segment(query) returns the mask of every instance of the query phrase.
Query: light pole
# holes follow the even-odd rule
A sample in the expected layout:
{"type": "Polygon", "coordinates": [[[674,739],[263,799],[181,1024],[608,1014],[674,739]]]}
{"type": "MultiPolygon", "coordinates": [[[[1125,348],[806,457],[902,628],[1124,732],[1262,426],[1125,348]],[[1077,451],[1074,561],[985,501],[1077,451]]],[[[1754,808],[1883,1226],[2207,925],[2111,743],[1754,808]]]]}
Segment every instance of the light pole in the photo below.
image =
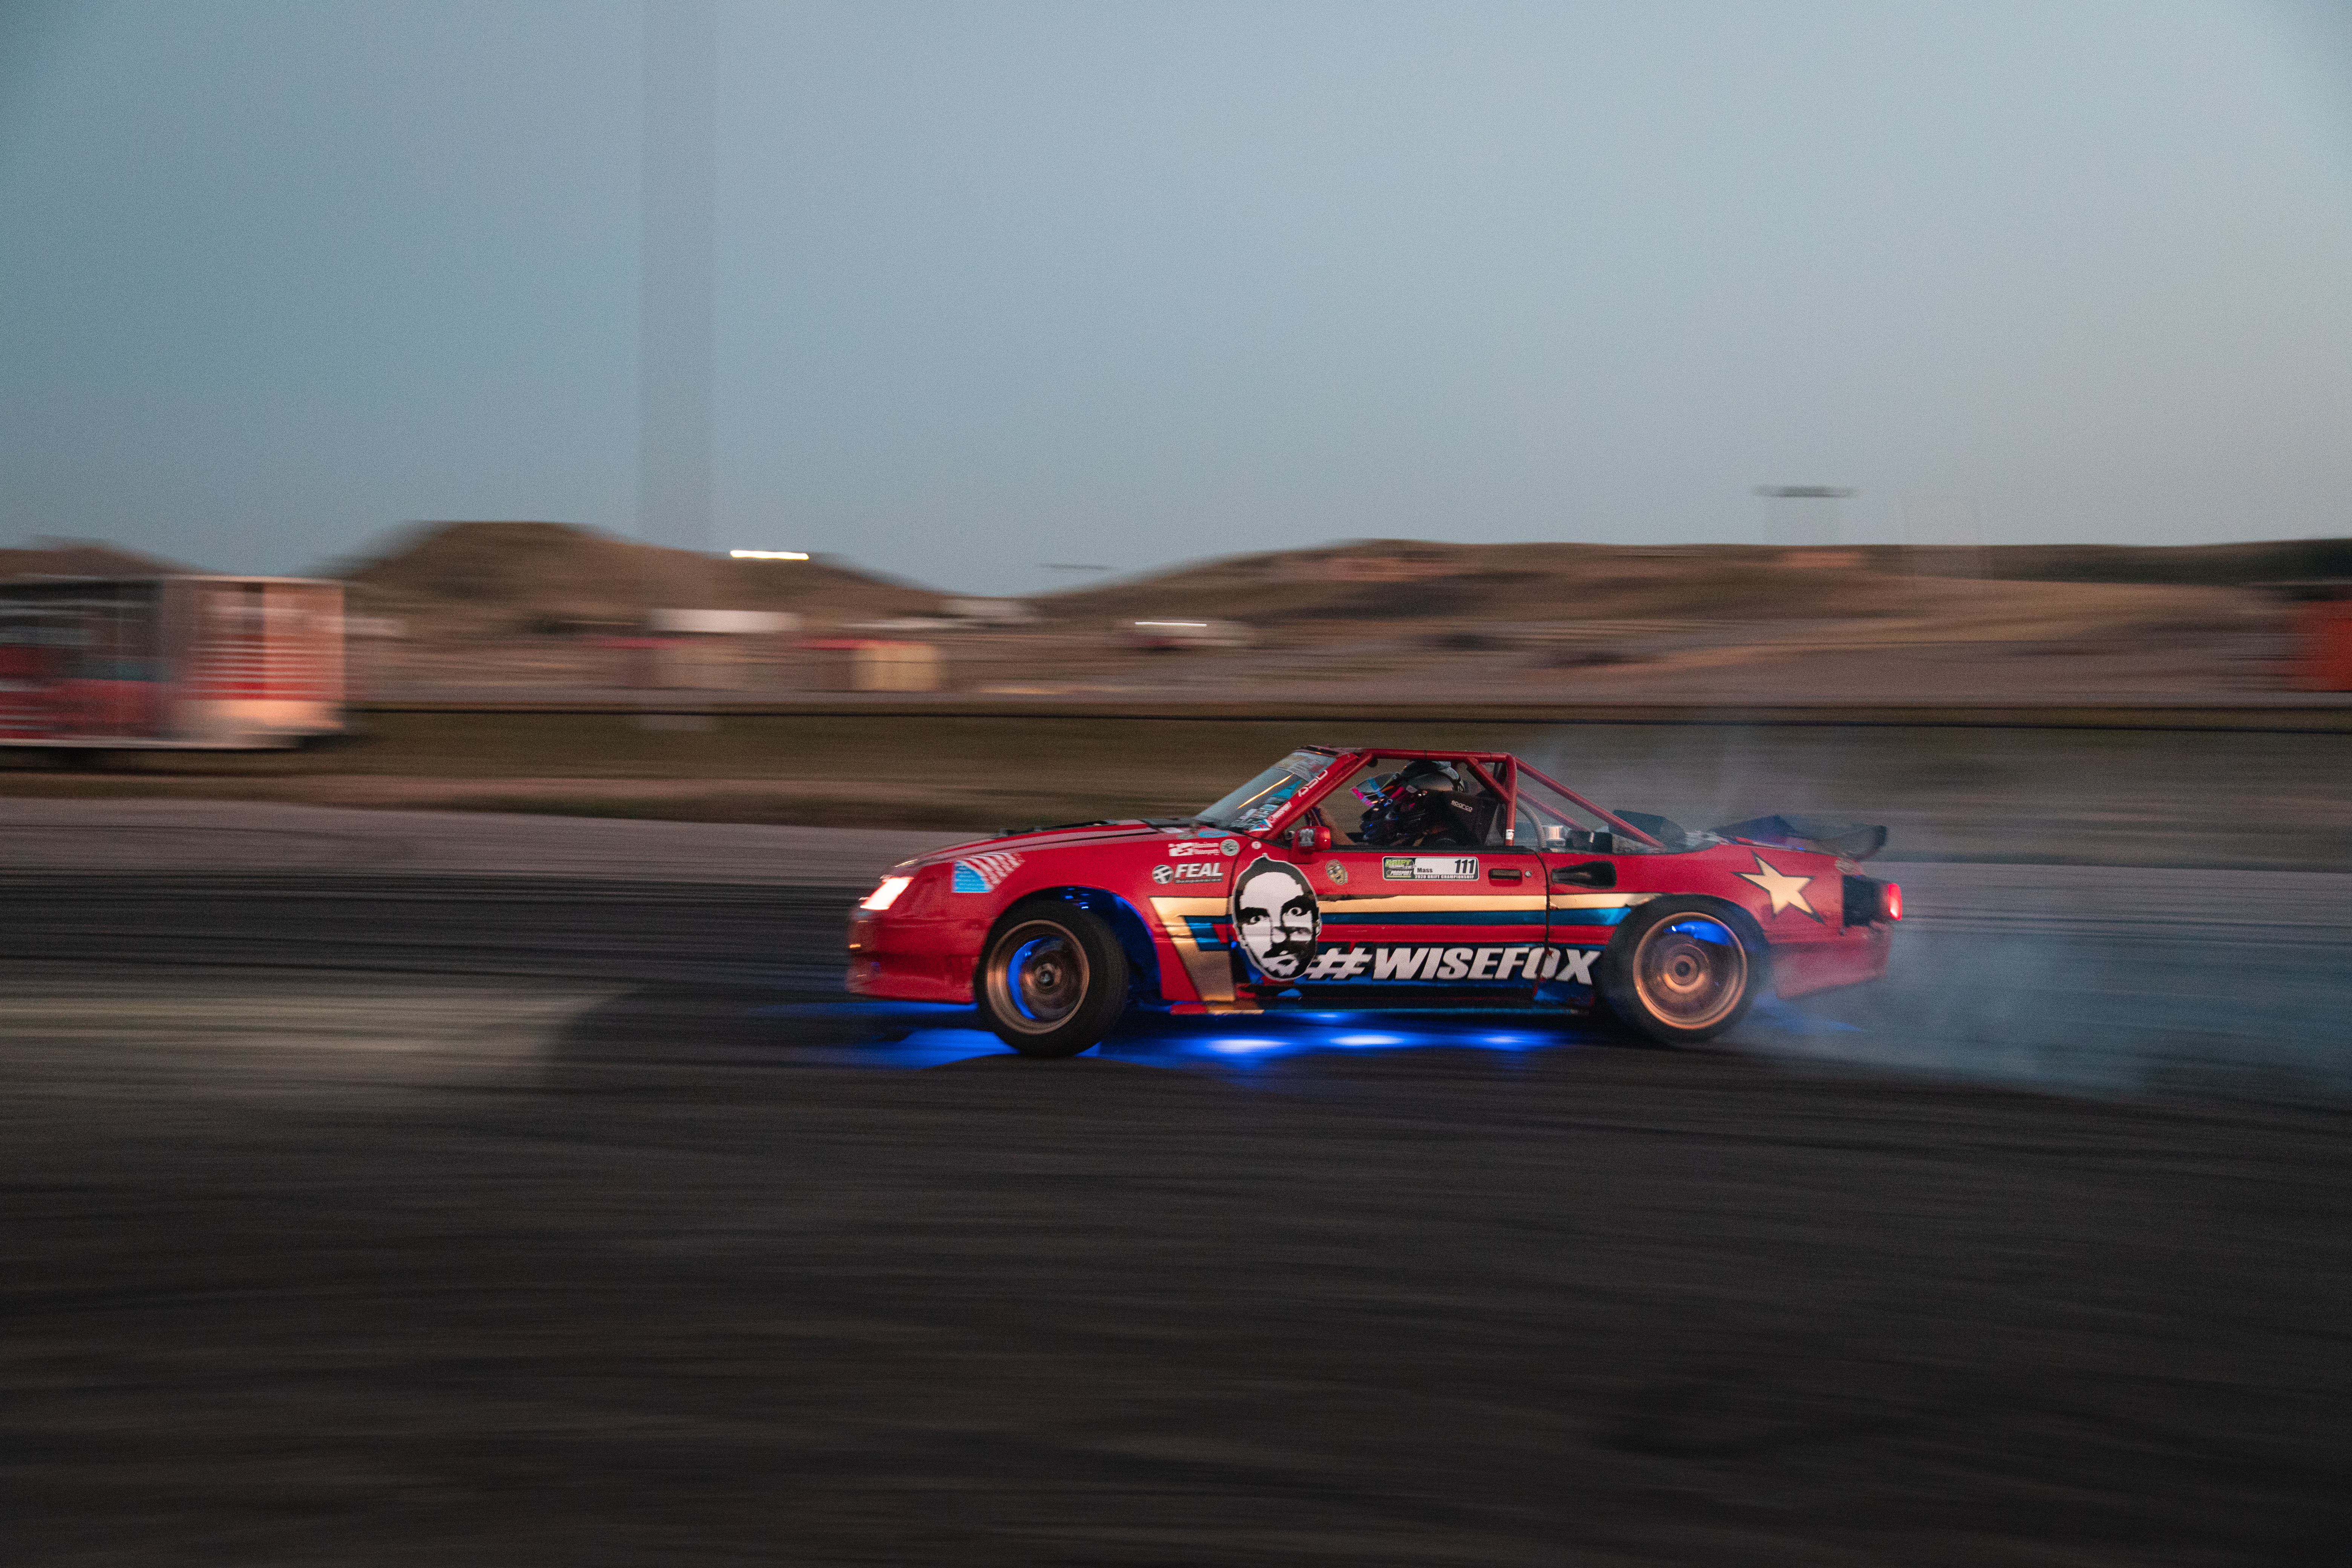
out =
{"type": "Polygon", "coordinates": [[[715,166],[716,12],[714,0],[645,0],[642,200],[642,277],[639,533],[646,542],[701,552],[711,545],[715,166]]]}

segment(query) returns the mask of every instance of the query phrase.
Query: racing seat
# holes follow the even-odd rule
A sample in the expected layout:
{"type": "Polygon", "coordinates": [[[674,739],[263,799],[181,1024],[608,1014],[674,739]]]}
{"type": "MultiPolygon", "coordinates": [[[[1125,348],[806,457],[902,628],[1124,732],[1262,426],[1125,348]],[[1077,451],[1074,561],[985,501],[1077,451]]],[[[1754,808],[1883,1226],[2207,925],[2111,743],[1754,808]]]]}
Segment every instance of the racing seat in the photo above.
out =
{"type": "Polygon", "coordinates": [[[1468,847],[1479,847],[1490,844],[1503,804],[1499,797],[1485,795],[1470,796],[1456,792],[1447,797],[1446,804],[1457,844],[1468,847]]]}

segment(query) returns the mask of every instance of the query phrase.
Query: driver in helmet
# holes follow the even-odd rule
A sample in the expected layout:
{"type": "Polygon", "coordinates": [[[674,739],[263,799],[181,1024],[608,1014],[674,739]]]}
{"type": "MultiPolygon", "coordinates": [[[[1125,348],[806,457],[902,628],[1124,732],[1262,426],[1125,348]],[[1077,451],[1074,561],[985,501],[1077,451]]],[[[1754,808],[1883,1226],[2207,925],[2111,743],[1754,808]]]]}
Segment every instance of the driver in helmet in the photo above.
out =
{"type": "Polygon", "coordinates": [[[1368,846],[1408,847],[1427,846],[1474,847],[1478,841],[1474,825],[1478,812],[1452,764],[1420,759],[1395,772],[1369,777],[1357,785],[1354,792],[1368,806],[1357,838],[1368,846]]]}

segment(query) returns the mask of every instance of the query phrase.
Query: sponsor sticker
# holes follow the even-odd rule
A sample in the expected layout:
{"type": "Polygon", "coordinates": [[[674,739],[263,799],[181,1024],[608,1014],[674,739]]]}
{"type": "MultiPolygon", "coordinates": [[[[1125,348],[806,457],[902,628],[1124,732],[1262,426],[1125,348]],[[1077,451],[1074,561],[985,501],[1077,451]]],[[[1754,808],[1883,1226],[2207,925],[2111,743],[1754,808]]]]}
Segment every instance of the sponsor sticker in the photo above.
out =
{"type": "Polygon", "coordinates": [[[1166,885],[1174,881],[1188,881],[1223,880],[1226,869],[1224,862],[1221,860],[1176,864],[1160,863],[1152,867],[1151,877],[1155,883],[1166,885]]]}
{"type": "Polygon", "coordinates": [[[1479,875],[1479,861],[1476,856],[1407,856],[1393,855],[1382,857],[1382,877],[1384,880],[1476,880],[1479,875]]]}
{"type": "Polygon", "coordinates": [[[1345,886],[1349,880],[1349,873],[1346,862],[1334,860],[1327,864],[1327,869],[1329,880],[1335,885],[1345,886]]]}
{"type": "Polygon", "coordinates": [[[1200,839],[1176,840],[1168,846],[1167,853],[1171,859],[1217,856],[1227,852],[1216,842],[1200,839]]]}
{"type": "Polygon", "coordinates": [[[1316,961],[1320,930],[1319,906],[1310,883],[1299,868],[1263,855],[1240,870],[1234,879],[1229,915],[1235,940],[1252,968],[1266,980],[1296,980],[1316,961]]]}
{"type": "Polygon", "coordinates": [[[950,889],[954,893],[983,893],[992,891],[1022,863],[1022,856],[1008,851],[983,854],[955,861],[952,868],[950,889]]]}
{"type": "Polygon", "coordinates": [[[1367,980],[1378,982],[1446,981],[1525,984],[1536,982],[1593,985],[1591,968],[1601,949],[1537,945],[1409,946],[1355,944],[1324,949],[1295,978],[1314,982],[1367,980]]]}

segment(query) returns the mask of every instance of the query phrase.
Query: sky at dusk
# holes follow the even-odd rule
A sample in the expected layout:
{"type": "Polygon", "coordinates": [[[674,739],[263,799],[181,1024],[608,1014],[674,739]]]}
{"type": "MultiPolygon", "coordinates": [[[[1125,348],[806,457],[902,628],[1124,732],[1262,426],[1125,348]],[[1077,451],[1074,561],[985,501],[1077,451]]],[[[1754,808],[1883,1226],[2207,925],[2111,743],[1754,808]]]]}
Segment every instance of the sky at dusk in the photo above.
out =
{"type": "MultiPolygon", "coordinates": [[[[711,543],[827,552],[939,587],[1009,594],[1077,584],[1045,563],[1144,566],[1367,536],[1660,543],[1767,538],[1759,484],[1845,485],[1844,538],[1899,542],[1906,496],[1971,497],[1988,542],[2172,542],[2352,534],[2352,7],[2300,0],[1874,4],[770,4],[716,5],[711,543]]],[[[0,544],[40,534],[98,537],[227,571],[314,571],[417,519],[544,519],[638,532],[646,17],[642,4],[523,0],[15,0],[0,8],[0,544]]]]}

